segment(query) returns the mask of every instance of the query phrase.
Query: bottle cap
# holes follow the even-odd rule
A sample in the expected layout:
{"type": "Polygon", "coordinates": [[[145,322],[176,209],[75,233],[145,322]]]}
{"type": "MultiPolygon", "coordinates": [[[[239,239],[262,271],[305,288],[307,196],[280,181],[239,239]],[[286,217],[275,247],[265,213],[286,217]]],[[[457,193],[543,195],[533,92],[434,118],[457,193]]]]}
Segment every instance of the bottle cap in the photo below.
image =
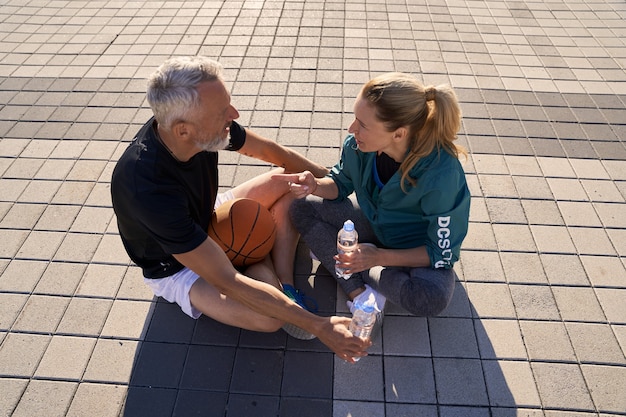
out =
{"type": "Polygon", "coordinates": [[[369,299],[361,303],[355,303],[355,308],[363,311],[369,314],[369,313],[373,313],[375,311],[375,307],[373,302],[369,299]]]}
{"type": "Polygon", "coordinates": [[[349,231],[353,231],[354,229],[354,223],[350,220],[346,220],[344,223],[343,228],[344,230],[349,231]]]}

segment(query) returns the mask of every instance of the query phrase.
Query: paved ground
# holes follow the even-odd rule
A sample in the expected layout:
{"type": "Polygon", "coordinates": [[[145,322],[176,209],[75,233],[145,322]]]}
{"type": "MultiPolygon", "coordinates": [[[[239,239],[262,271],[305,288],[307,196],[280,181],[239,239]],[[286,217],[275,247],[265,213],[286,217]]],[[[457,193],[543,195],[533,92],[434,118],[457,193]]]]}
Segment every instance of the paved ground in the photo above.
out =
{"type": "MultiPolygon", "coordinates": [[[[0,410],[1,416],[277,416],[390,417],[411,416],[578,417],[626,415],[626,46],[626,4],[620,0],[491,1],[198,1],[192,2],[3,0],[0,4],[0,410]],[[351,119],[351,105],[360,85],[375,74],[395,70],[416,73],[428,84],[451,83],[462,101],[464,123],[460,138],[472,153],[465,166],[473,195],[470,230],[457,270],[460,277],[453,302],[440,318],[412,318],[392,306],[369,357],[352,367],[335,358],[319,341],[295,341],[284,333],[258,334],[227,327],[204,318],[194,322],[170,305],[154,299],[141,282],[140,271],[129,262],[120,243],[109,197],[110,174],[116,159],[150,113],[144,100],[144,78],[167,57],[201,53],[219,59],[225,67],[242,123],[331,166],[351,119]]],[[[328,274],[309,260],[305,246],[298,256],[298,283],[320,302],[323,315],[346,310],[328,274]]],[[[221,186],[229,187],[270,168],[236,155],[222,154],[221,186]]]]}

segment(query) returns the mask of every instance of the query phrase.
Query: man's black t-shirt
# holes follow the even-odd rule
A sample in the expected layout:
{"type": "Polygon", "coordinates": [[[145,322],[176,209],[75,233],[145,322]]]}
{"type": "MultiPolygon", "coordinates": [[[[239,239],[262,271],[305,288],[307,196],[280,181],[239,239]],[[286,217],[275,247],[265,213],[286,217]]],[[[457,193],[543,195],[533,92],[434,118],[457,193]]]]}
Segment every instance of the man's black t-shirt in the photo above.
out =
{"type": "MultiPolygon", "coordinates": [[[[144,276],[148,278],[164,278],[179,271],[184,267],[172,255],[193,250],[207,238],[207,229],[211,219],[218,188],[218,152],[200,152],[186,162],[180,162],[173,157],[157,136],[155,120],[151,119],[143,126],[119,160],[112,174],[111,191],[113,207],[117,217],[119,232],[127,252],[132,260],[143,269],[144,276]]],[[[229,150],[238,150],[244,145],[246,136],[245,131],[238,123],[232,122],[229,150]]]]}

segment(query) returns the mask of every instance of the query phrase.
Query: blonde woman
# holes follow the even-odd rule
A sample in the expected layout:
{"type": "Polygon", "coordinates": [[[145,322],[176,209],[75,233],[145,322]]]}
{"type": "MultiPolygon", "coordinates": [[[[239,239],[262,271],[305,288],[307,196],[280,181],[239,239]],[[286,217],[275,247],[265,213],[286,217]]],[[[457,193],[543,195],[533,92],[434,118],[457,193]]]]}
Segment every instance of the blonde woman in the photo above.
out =
{"type": "Polygon", "coordinates": [[[292,203],[290,213],[293,224],[313,253],[329,271],[334,271],[336,261],[352,275],[349,279],[336,278],[350,300],[368,297],[374,294],[381,312],[387,299],[417,316],[435,316],[445,309],[452,297],[456,275],[452,268],[459,257],[461,244],[467,232],[470,202],[470,194],[459,158],[466,151],[454,143],[461,123],[461,113],[455,93],[446,85],[424,87],[415,77],[403,73],[388,73],[372,79],[363,86],[354,104],[354,120],[343,145],[341,159],[325,178],[316,178],[309,172],[273,177],[290,183],[291,191],[299,198],[292,203]],[[352,219],[359,234],[360,246],[351,254],[336,255],[336,233],[347,219],[352,219]]]}

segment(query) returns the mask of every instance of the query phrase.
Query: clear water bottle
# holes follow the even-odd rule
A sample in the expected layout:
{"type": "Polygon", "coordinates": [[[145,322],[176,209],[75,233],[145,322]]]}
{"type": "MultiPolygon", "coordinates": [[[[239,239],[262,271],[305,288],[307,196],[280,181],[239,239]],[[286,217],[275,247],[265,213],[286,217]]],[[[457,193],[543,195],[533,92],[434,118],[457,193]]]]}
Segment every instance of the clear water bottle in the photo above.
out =
{"type": "MultiPolygon", "coordinates": [[[[358,234],[354,227],[354,223],[350,220],[346,220],[341,230],[339,230],[337,240],[337,253],[350,253],[356,249],[358,244],[358,234]]],[[[346,273],[344,269],[338,266],[339,262],[336,262],[335,272],[337,276],[346,279],[350,278],[351,274],[346,273]]]]}
{"type": "MultiPolygon", "coordinates": [[[[371,300],[367,300],[364,304],[355,304],[355,307],[352,320],[350,324],[349,329],[353,335],[363,339],[369,339],[376,321],[376,311],[371,300]]],[[[354,360],[358,361],[361,357],[355,357],[354,360]]]]}

